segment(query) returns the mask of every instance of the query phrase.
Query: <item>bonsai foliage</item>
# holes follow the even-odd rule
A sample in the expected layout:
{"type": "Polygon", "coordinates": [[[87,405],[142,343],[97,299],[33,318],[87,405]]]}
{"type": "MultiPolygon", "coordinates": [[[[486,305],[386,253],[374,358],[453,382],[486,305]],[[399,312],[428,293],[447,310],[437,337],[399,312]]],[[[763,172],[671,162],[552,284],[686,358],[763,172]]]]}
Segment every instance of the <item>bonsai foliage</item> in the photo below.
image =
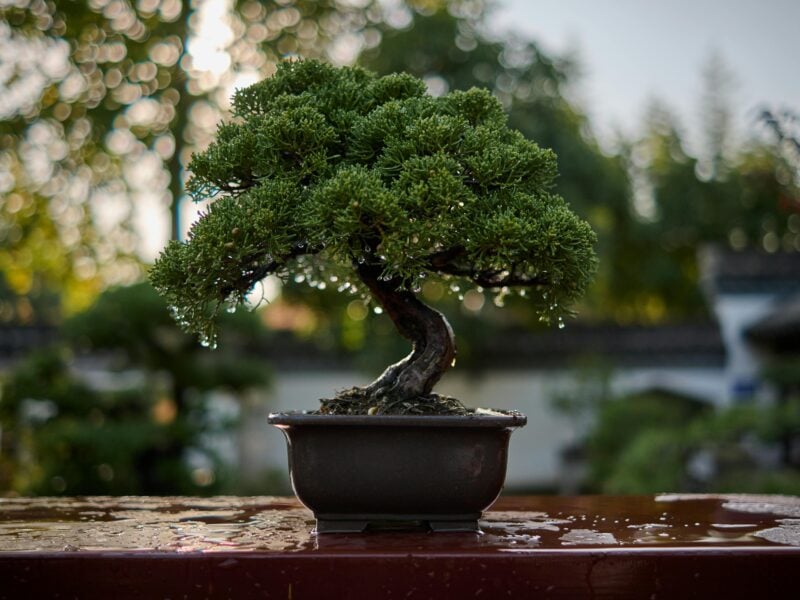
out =
{"type": "Polygon", "coordinates": [[[595,268],[594,233],[552,190],[557,171],[555,155],[509,129],[500,103],[486,90],[473,89],[436,98],[427,95],[424,82],[405,73],[379,77],[359,68],[336,68],[314,61],[281,63],[275,76],[236,93],[233,100],[234,121],[220,126],[215,143],[192,159],[189,190],[197,200],[216,199],[193,226],[186,241],[170,243],[152,269],[151,279],[184,327],[198,333],[206,344],[214,344],[214,317],[221,308],[235,309],[261,279],[271,274],[363,295],[378,303],[413,346],[413,352],[365,388],[340,395],[340,403],[357,398],[366,406],[389,412],[420,399],[432,399],[431,388],[456,357],[452,333],[444,317],[416,297],[425,277],[439,277],[453,290],[472,285],[504,295],[518,289],[529,296],[544,319],[561,319],[572,302],[581,295],[595,268]]]}

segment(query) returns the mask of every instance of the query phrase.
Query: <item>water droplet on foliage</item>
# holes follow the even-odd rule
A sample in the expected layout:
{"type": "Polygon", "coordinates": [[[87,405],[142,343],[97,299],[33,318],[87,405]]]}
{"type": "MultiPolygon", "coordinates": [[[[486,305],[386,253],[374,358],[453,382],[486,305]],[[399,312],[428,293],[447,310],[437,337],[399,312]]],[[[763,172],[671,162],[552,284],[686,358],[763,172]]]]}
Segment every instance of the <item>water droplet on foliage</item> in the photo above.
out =
{"type": "Polygon", "coordinates": [[[379,315],[383,313],[383,311],[382,307],[378,306],[373,307],[373,311],[374,313],[379,315]]]}
{"type": "Polygon", "coordinates": [[[563,329],[565,328],[565,324],[563,320],[564,319],[559,318],[558,323],[558,327],[559,329],[563,329]]]}
{"type": "Polygon", "coordinates": [[[321,290],[327,289],[326,288],[326,283],[323,281],[322,281],[317,284],[317,288],[321,290]]]}
{"type": "Polygon", "coordinates": [[[211,339],[207,337],[202,337],[200,340],[200,344],[204,347],[209,349],[214,350],[218,347],[216,341],[211,339]]]}
{"type": "Polygon", "coordinates": [[[303,275],[297,275],[294,277],[294,281],[298,283],[303,283],[301,282],[305,281],[305,276],[303,275]]]}

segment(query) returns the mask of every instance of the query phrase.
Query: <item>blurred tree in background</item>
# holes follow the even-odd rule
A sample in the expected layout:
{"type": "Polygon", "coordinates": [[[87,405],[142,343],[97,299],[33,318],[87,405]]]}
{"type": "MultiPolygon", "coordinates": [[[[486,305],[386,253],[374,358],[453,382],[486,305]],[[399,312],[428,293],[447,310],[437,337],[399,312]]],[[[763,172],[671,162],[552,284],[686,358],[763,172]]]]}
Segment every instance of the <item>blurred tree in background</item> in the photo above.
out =
{"type": "Polygon", "coordinates": [[[736,143],[731,126],[730,91],[732,76],[719,58],[712,56],[704,72],[705,89],[701,105],[704,127],[701,152],[689,153],[687,137],[675,115],[663,105],[655,102],[647,113],[642,138],[624,143],[622,153],[628,162],[633,191],[631,210],[633,236],[616,247],[619,253],[610,256],[613,266],[612,296],[618,304],[617,311],[629,320],[659,320],[701,315],[705,309],[699,286],[697,261],[698,251],[703,245],[714,244],[739,250],[753,248],[769,252],[800,250],[800,176],[779,145],[770,140],[751,136],[747,141],[736,143]]]}
{"type": "Polygon", "coordinates": [[[347,52],[377,41],[368,26],[385,15],[370,2],[352,2],[289,0],[278,2],[237,1],[202,32],[204,9],[214,4],[182,0],[66,0],[56,3],[43,0],[0,1],[0,42],[4,60],[0,98],[0,234],[7,242],[0,251],[0,265],[11,298],[5,304],[7,319],[32,320],[34,303],[19,300],[57,290],[67,312],[85,307],[104,286],[133,282],[143,274],[137,256],[137,229],[153,224],[152,213],[170,208],[172,237],[180,235],[185,163],[194,149],[205,144],[228,105],[228,98],[237,77],[257,78],[270,74],[281,57],[297,55],[348,59],[347,52]],[[225,31],[214,54],[193,52],[209,29],[225,31]]]}
{"type": "Polygon", "coordinates": [[[760,112],[759,118],[775,136],[779,144],[779,150],[785,158],[794,168],[796,177],[800,176],[800,113],[790,109],[785,109],[777,111],[768,107],[763,107],[760,112]]]}

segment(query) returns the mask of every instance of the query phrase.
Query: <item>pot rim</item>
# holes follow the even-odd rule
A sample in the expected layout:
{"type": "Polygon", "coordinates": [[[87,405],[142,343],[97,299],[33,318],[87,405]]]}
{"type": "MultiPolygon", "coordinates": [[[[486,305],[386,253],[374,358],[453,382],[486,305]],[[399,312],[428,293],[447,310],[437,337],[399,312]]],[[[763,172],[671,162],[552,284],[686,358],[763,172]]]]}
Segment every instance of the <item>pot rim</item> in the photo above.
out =
{"type": "Polygon", "coordinates": [[[490,428],[500,428],[523,427],[527,422],[527,417],[523,414],[515,411],[504,413],[495,411],[466,415],[331,415],[311,414],[300,411],[271,413],[267,417],[267,423],[280,427],[301,426],[384,426],[437,427],[490,428]]]}

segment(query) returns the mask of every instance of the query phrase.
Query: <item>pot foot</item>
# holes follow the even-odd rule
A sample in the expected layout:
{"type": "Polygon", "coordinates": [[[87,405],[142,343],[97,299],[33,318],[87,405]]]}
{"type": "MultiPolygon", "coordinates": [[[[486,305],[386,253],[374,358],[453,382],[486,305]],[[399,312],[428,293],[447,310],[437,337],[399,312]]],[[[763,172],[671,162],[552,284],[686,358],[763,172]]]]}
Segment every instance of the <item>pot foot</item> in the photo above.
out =
{"type": "Polygon", "coordinates": [[[480,529],[477,520],[445,521],[434,521],[432,520],[428,522],[431,531],[436,532],[475,532],[479,533],[480,529]]]}
{"type": "Polygon", "coordinates": [[[369,520],[339,520],[317,519],[315,533],[360,533],[365,531],[369,525],[369,520]]]}
{"type": "Polygon", "coordinates": [[[361,533],[367,531],[379,531],[388,532],[392,531],[443,532],[481,532],[476,518],[454,519],[445,520],[424,518],[393,518],[382,515],[378,518],[346,519],[317,518],[315,533],[319,534],[336,533],[361,533]]]}

